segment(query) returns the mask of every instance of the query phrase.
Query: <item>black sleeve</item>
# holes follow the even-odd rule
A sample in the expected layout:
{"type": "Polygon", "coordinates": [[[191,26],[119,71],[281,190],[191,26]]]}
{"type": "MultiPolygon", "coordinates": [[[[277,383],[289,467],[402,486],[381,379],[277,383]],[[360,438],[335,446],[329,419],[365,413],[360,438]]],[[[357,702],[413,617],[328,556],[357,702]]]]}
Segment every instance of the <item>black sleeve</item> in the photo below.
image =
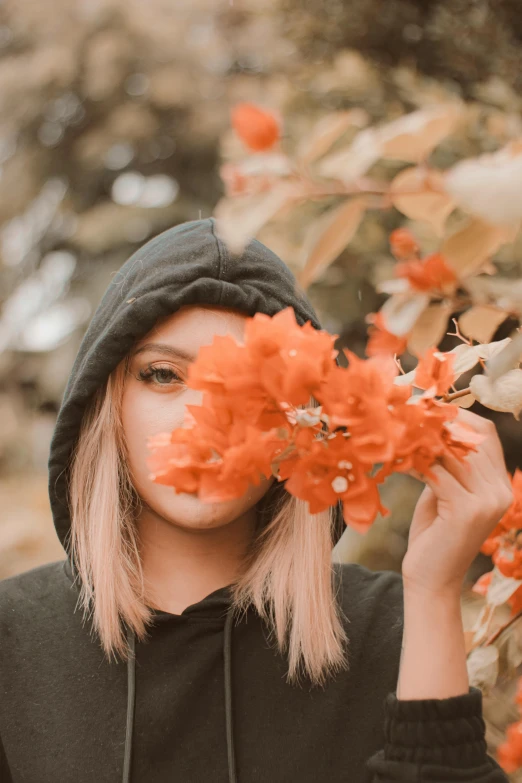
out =
{"type": "Polygon", "coordinates": [[[1,737],[0,738],[0,783],[13,783],[7,760],[4,749],[1,737]]]}
{"type": "Polygon", "coordinates": [[[443,699],[398,700],[394,691],[387,694],[384,704],[385,716],[384,723],[385,743],[383,748],[368,759],[367,766],[373,783],[390,783],[395,780],[404,783],[417,783],[424,781],[435,783],[509,783],[509,778],[496,761],[488,755],[485,737],[485,724],[482,712],[482,693],[478,688],[471,686],[468,693],[443,699]]]}

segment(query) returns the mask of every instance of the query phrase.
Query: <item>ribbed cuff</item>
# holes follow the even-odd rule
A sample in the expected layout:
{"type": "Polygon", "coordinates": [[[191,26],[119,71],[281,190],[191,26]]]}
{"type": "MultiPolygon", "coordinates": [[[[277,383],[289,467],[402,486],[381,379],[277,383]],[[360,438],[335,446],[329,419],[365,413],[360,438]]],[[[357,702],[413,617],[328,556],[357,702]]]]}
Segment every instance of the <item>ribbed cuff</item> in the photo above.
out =
{"type": "Polygon", "coordinates": [[[482,693],[478,688],[471,686],[468,693],[441,699],[399,700],[394,691],[387,694],[384,704],[385,714],[384,726],[385,736],[384,759],[426,764],[432,764],[463,768],[476,766],[487,761],[487,746],[485,738],[485,724],[482,713],[482,693]]]}

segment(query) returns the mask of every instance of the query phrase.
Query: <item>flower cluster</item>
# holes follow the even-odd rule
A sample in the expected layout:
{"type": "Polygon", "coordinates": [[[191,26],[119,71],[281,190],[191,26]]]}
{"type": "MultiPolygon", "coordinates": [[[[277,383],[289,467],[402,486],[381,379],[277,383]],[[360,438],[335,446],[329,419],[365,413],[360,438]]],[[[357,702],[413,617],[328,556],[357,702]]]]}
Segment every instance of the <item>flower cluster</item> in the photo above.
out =
{"type": "Polygon", "coordinates": [[[173,486],[177,491],[196,494],[206,503],[241,497],[250,485],[258,485],[263,477],[285,481],[288,492],[308,502],[311,513],[317,513],[341,501],[345,523],[364,533],[379,512],[386,513],[380,502],[378,486],[390,473],[412,471],[429,476],[431,465],[445,453],[461,459],[476,445],[476,434],[456,425],[457,407],[440,401],[436,396],[446,393],[452,382],[451,363],[445,354],[428,354],[418,369],[425,392],[412,395],[412,386],[397,384],[399,370],[391,357],[374,357],[364,360],[345,350],[346,367],[336,364],[335,335],[314,329],[310,323],[299,326],[290,307],[271,317],[259,313],[247,321],[244,341],[241,345],[230,336],[216,336],[212,345],[202,347],[189,371],[188,386],[203,391],[203,406],[187,406],[187,419],[179,429],[152,437],[148,442],[152,452],[147,462],[154,482],[173,486]]]}
{"type": "Polygon", "coordinates": [[[395,267],[395,277],[405,281],[403,289],[409,288],[415,291],[450,293],[454,290],[458,279],[456,274],[442,254],[436,252],[421,259],[419,245],[411,232],[406,229],[397,229],[390,234],[390,247],[393,254],[399,263],[395,267]]]}
{"type": "MultiPolygon", "coordinates": [[[[483,553],[492,557],[495,568],[505,579],[497,579],[496,587],[497,591],[501,581],[504,581],[508,589],[503,591],[511,611],[511,617],[516,617],[522,610],[522,517],[522,471],[517,469],[512,477],[513,501],[509,508],[481,547],[483,553]]],[[[497,748],[497,757],[500,764],[507,773],[515,772],[522,764],[522,719],[507,726],[505,741],[497,748]]],[[[472,590],[494,603],[494,597],[487,595],[494,589],[493,584],[494,571],[489,571],[479,578],[472,590]]],[[[522,677],[518,682],[515,698],[515,703],[522,717],[522,677]]]]}
{"type": "MultiPolygon", "coordinates": [[[[497,756],[499,763],[508,774],[517,771],[522,765],[522,719],[508,726],[506,732],[506,740],[497,747],[497,756]]],[[[522,717],[522,678],[518,680],[514,701],[517,708],[522,717]]]]}
{"type": "MultiPolygon", "coordinates": [[[[510,507],[481,547],[481,551],[485,554],[491,556],[494,564],[503,575],[516,579],[522,579],[522,471],[517,468],[512,479],[512,486],[514,498],[510,507]]],[[[522,591],[518,598],[517,604],[522,609],[522,591]]]]}

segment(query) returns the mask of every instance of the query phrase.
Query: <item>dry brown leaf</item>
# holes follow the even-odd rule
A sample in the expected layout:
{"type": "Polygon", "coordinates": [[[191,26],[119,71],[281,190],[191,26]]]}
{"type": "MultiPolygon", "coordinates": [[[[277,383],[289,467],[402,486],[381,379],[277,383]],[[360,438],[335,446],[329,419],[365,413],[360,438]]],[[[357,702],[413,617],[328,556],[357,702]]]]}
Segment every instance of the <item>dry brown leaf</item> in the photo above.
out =
{"type": "Polygon", "coordinates": [[[522,369],[513,369],[492,382],[489,377],[484,375],[475,375],[470,382],[470,391],[481,404],[495,411],[512,413],[517,421],[522,407],[522,369]]]}
{"type": "Polygon", "coordinates": [[[415,162],[419,162],[425,159],[440,142],[454,131],[463,114],[462,107],[456,104],[448,104],[429,108],[421,109],[406,115],[378,129],[381,137],[381,156],[383,157],[415,162]]]}
{"type": "Polygon", "coordinates": [[[410,219],[423,221],[431,225],[437,234],[442,235],[447,218],[454,208],[454,200],[440,187],[443,180],[441,173],[431,171],[428,175],[418,167],[411,167],[401,172],[396,176],[391,185],[391,194],[392,202],[396,209],[410,219]]]}
{"type": "Polygon", "coordinates": [[[522,218],[522,201],[519,196],[522,183],[522,152],[515,146],[510,145],[494,153],[483,155],[477,158],[460,161],[445,174],[446,189],[463,209],[495,224],[519,223],[522,218]]]}
{"type": "Polygon", "coordinates": [[[499,650],[493,645],[479,646],[472,650],[467,659],[467,667],[469,682],[470,685],[486,691],[494,686],[497,681],[499,673],[499,650]]]}
{"type": "Polygon", "coordinates": [[[360,132],[349,146],[330,155],[321,162],[317,172],[322,176],[336,178],[348,184],[364,175],[379,158],[398,159],[417,163],[425,159],[439,142],[453,131],[462,115],[462,109],[457,103],[420,110],[405,115],[385,125],[375,128],[368,128],[360,132]]]}
{"type": "Polygon", "coordinates": [[[406,278],[393,278],[381,282],[376,285],[376,290],[381,293],[392,294],[404,293],[411,290],[409,282],[406,278]]]}
{"type": "Polygon", "coordinates": [[[506,338],[506,346],[500,351],[491,354],[485,358],[490,360],[487,367],[488,376],[491,381],[494,381],[503,375],[509,370],[517,368],[521,360],[522,352],[522,332],[517,332],[513,338],[506,338]]]}
{"type": "Polygon", "coordinates": [[[418,319],[429,304],[430,298],[429,294],[408,292],[403,294],[397,294],[392,296],[385,302],[380,311],[382,315],[385,328],[390,332],[398,336],[403,336],[409,333],[418,319]]]}
{"type": "Polygon", "coordinates": [[[520,645],[520,640],[516,638],[514,632],[512,632],[506,636],[504,651],[504,653],[508,667],[512,677],[516,677],[518,667],[522,662],[522,648],[520,645]]]}
{"type": "Polygon", "coordinates": [[[496,565],[492,571],[491,581],[486,596],[486,600],[488,604],[495,606],[504,604],[518,589],[522,585],[522,581],[506,576],[500,572],[496,565]]]}
{"type": "MultiPolygon", "coordinates": [[[[479,357],[485,360],[489,360],[496,356],[509,344],[513,341],[511,337],[507,337],[502,340],[475,346],[474,347],[477,352],[479,357]]],[[[505,369],[511,369],[516,365],[511,365],[505,369]]]]}
{"type": "Polygon", "coordinates": [[[294,183],[284,182],[275,185],[273,189],[265,193],[221,199],[215,207],[214,213],[217,234],[225,243],[232,254],[240,255],[251,240],[263,226],[289,205],[300,200],[302,196],[301,188],[294,183]]]}
{"type": "Polygon", "coordinates": [[[485,263],[498,249],[501,245],[510,240],[510,229],[505,226],[496,226],[488,223],[479,218],[471,218],[464,227],[453,234],[444,242],[440,251],[450,265],[461,278],[478,272],[485,263]]]}
{"type": "Polygon", "coordinates": [[[454,354],[455,356],[453,367],[453,369],[457,377],[473,368],[479,362],[478,346],[472,346],[464,343],[452,349],[449,353],[454,354]]]}
{"type": "Polygon", "coordinates": [[[448,328],[448,321],[452,311],[452,306],[440,303],[430,305],[424,310],[416,321],[410,333],[407,346],[410,353],[417,357],[421,357],[431,346],[438,346],[448,328]]]}
{"type": "Polygon", "coordinates": [[[311,163],[326,153],[335,142],[351,127],[360,127],[366,123],[367,116],[363,109],[356,109],[334,112],[321,118],[314,126],[309,134],[300,142],[296,154],[296,159],[302,163],[311,163]]]}
{"type": "Polygon", "coordinates": [[[263,175],[275,175],[280,177],[289,176],[292,172],[292,166],[288,156],[280,152],[268,151],[270,152],[258,152],[250,155],[237,163],[232,164],[237,172],[246,177],[260,177],[263,175]]]}
{"type": "Polygon", "coordinates": [[[504,311],[498,308],[480,305],[475,305],[461,315],[458,322],[460,330],[466,337],[474,339],[481,343],[489,343],[501,323],[507,318],[508,314],[504,311]]]}
{"type": "Polygon", "coordinates": [[[366,204],[365,199],[355,198],[346,201],[336,208],[329,210],[318,218],[311,226],[303,246],[306,254],[304,266],[298,276],[298,282],[305,289],[319,277],[330,264],[337,258],[354,236],[364,215],[366,204]]]}
{"type": "Polygon", "coordinates": [[[415,379],[416,369],[415,369],[407,373],[404,373],[399,375],[394,378],[394,384],[401,386],[412,385],[415,379]]]}
{"type": "Polygon", "coordinates": [[[473,625],[472,629],[474,633],[473,642],[476,645],[482,643],[487,637],[490,622],[495,610],[495,606],[485,602],[473,625]]]}
{"type": "MultiPolygon", "coordinates": [[[[492,293],[496,296],[496,301],[498,306],[512,312],[522,316],[522,280],[499,280],[487,281],[493,284],[491,287],[493,289],[492,293]]],[[[475,291],[471,293],[474,295],[475,291]]]]}
{"type": "Polygon", "coordinates": [[[453,402],[459,407],[466,408],[470,408],[476,401],[473,395],[470,393],[454,400],[453,402]]]}
{"type": "Polygon", "coordinates": [[[320,176],[338,179],[347,184],[351,183],[366,173],[381,155],[380,142],[376,128],[369,128],[358,133],[352,143],[347,147],[337,151],[326,157],[318,164],[317,170],[320,176]]]}
{"type": "MultiPolygon", "coordinates": [[[[447,353],[455,356],[453,367],[456,380],[464,373],[474,368],[478,363],[480,358],[488,359],[500,352],[505,346],[511,342],[511,338],[506,338],[503,340],[483,345],[470,345],[463,343],[457,346],[447,353]]],[[[402,385],[415,384],[415,380],[416,368],[408,373],[397,376],[394,380],[395,384],[402,385]]],[[[458,398],[454,402],[462,407],[470,407],[475,400],[471,394],[466,397],[458,398]]]]}

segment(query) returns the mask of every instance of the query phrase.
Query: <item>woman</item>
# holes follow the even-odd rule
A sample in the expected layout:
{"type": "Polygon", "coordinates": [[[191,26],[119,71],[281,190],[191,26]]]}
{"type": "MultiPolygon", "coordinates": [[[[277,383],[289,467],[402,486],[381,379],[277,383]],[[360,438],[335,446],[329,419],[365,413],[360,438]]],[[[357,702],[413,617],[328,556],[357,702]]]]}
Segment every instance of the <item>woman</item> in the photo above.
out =
{"type": "Polygon", "coordinates": [[[497,783],[508,779],[486,752],[480,690],[468,687],[459,598],[462,580],[481,544],[511,501],[500,444],[490,424],[465,411],[462,415],[486,435],[468,467],[448,462],[435,468],[440,480],[425,490],[415,512],[402,574],[331,563],[332,548],[345,528],[338,511],[311,516],[306,505],[269,478],[234,501],[208,505],[148,479],[146,437],[180,426],[185,404],[201,402],[199,393],[186,387],[187,368],[200,347],[227,331],[241,339],[246,318],[259,311],[271,315],[291,305],[299,322],[321,328],[310,304],[296,291],[292,273],[269,249],[254,239],[240,257],[231,258],[216,234],[213,218],[183,223],[149,241],[128,260],[112,280],[84,336],[65,391],[50,449],[49,490],[55,526],[68,558],[5,580],[0,584],[0,734],[2,742],[1,780],[16,783],[144,783],[274,783],[330,781],[465,781],[497,783]]]}

